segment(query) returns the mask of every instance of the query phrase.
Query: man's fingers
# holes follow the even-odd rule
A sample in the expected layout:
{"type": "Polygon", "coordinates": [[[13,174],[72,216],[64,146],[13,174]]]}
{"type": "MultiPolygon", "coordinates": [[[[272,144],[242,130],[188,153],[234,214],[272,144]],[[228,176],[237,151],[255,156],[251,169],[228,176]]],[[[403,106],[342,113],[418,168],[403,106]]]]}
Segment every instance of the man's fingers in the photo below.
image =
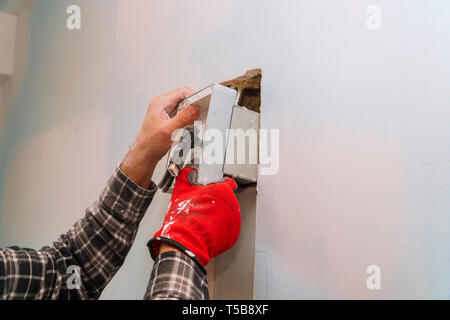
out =
{"type": "Polygon", "coordinates": [[[184,87],[172,91],[162,96],[166,101],[166,105],[164,109],[169,113],[177,106],[179,102],[192,95],[196,92],[195,91],[188,87],[184,87]]]}
{"type": "Polygon", "coordinates": [[[177,129],[180,129],[192,124],[198,117],[200,113],[198,107],[197,107],[193,105],[187,107],[177,114],[176,116],[169,120],[167,125],[169,126],[170,132],[172,132],[177,129]]]}
{"type": "Polygon", "coordinates": [[[180,88],[168,93],[167,96],[170,101],[170,102],[177,103],[186,98],[194,94],[196,92],[195,91],[188,87],[182,87],[184,88],[180,88]]]}

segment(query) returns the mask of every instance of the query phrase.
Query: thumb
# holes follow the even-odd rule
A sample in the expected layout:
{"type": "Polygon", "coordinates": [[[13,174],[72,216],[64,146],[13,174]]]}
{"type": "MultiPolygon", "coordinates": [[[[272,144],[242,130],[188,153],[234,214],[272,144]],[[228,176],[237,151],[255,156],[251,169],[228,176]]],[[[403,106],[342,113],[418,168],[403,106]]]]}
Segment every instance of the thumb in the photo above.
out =
{"type": "Polygon", "coordinates": [[[187,107],[177,114],[176,115],[176,116],[169,120],[168,126],[172,132],[177,129],[185,128],[187,126],[192,124],[198,117],[200,113],[199,108],[196,106],[192,105],[187,107]]]}

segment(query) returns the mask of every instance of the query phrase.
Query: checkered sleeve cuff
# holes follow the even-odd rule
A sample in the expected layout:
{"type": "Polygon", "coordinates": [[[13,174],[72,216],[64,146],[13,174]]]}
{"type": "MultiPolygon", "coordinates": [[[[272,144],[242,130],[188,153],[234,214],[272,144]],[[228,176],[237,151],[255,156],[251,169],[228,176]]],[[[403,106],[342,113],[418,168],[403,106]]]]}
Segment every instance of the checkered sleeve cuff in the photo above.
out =
{"type": "Polygon", "coordinates": [[[118,165],[114,170],[112,175],[100,196],[99,203],[101,207],[121,221],[127,224],[138,224],[141,220],[148,208],[157,190],[157,185],[152,181],[148,189],[145,189],[139,186],[129,178],[120,170],[118,165]]]}
{"type": "Polygon", "coordinates": [[[206,275],[197,265],[193,260],[183,253],[174,251],[171,251],[160,254],[156,259],[152,271],[149,283],[145,297],[146,300],[209,300],[208,285],[206,275]]]}

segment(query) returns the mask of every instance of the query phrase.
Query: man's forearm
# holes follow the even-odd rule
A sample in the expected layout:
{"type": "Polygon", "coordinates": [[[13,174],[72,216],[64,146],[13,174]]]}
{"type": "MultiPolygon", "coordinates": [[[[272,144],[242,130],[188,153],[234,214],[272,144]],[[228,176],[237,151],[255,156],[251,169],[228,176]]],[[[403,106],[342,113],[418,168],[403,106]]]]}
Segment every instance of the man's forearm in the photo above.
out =
{"type": "Polygon", "coordinates": [[[158,162],[156,159],[152,159],[149,155],[146,154],[145,149],[140,147],[137,143],[128,153],[120,166],[120,168],[124,174],[142,188],[149,188],[155,168],[158,162]]]}
{"type": "Polygon", "coordinates": [[[153,266],[147,290],[144,299],[149,300],[208,300],[209,296],[208,285],[206,275],[194,261],[185,254],[179,251],[169,250],[163,252],[157,257],[153,266]]]}
{"type": "Polygon", "coordinates": [[[131,247],[137,231],[138,226],[150,203],[156,191],[156,187],[152,182],[149,189],[142,188],[137,185],[117,167],[98,200],[86,210],[86,215],[73,226],[70,231],[63,235],[50,247],[45,247],[40,250],[24,249],[16,247],[5,249],[0,249],[0,299],[95,299],[99,297],[103,289],[119,269],[131,247]],[[79,270],[79,278],[73,271],[79,270]]]}
{"type": "Polygon", "coordinates": [[[152,199],[157,190],[156,186],[151,180],[156,164],[166,153],[172,143],[171,138],[173,131],[191,124],[199,115],[198,107],[190,106],[172,118],[168,115],[175,109],[179,102],[193,93],[192,89],[180,88],[169,93],[152,99],[135,144],[125,158],[122,164],[116,169],[99,199],[87,211],[85,217],[77,222],[70,231],[63,235],[50,247],[45,247],[40,250],[24,249],[18,248],[0,249],[0,297],[4,299],[83,299],[94,299],[99,297],[103,289],[121,266],[134,240],[138,226],[152,199]],[[77,274],[80,279],[81,283],[76,282],[77,274]],[[70,282],[73,275],[76,283],[70,282]],[[74,266],[72,274],[68,270],[74,266]]]}

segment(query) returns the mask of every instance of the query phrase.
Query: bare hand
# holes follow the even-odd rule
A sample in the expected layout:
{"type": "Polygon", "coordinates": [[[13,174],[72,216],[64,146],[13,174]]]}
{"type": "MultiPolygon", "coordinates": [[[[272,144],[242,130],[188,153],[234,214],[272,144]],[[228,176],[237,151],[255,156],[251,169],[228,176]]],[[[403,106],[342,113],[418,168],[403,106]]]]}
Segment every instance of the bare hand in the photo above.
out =
{"type": "Polygon", "coordinates": [[[136,183],[145,188],[149,186],[154,169],[159,160],[164,156],[170,147],[172,142],[171,140],[173,131],[177,129],[183,128],[193,123],[199,117],[199,109],[195,106],[190,106],[184,109],[171,119],[169,115],[177,106],[180,101],[195,93],[192,89],[185,87],[170,92],[152,99],[148,108],[139,134],[135,144],[127,155],[121,166],[121,170],[136,183]]]}

